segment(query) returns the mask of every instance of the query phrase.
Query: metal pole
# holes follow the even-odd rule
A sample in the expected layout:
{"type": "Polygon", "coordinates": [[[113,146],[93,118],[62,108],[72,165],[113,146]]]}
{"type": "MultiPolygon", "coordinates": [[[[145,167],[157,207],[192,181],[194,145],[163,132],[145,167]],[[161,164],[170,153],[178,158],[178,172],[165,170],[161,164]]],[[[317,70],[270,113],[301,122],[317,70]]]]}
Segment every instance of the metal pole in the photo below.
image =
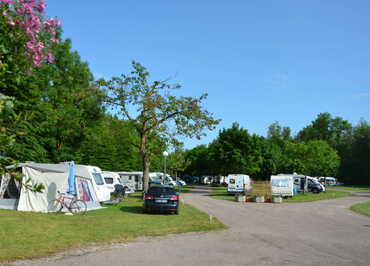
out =
{"type": "Polygon", "coordinates": [[[164,156],[164,173],[166,179],[166,156],[164,156]]]}

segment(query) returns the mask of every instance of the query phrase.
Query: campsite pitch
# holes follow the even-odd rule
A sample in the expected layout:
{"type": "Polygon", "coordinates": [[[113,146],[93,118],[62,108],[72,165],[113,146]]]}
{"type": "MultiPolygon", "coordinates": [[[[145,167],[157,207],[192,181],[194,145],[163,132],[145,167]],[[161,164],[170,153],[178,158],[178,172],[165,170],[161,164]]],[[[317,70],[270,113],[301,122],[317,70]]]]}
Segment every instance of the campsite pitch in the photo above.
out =
{"type": "MultiPolygon", "coordinates": [[[[316,194],[314,193],[297,194],[292,197],[293,198],[284,199],[283,202],[288,202],[286,203],[295,202],[307,202],[332,199],[343,197],[351,196],[351,192],[347,192],[330,190],[328,191],[316,194]]],[[[234,201],[234,195],[230,195],[227,191],[227,187],[213,187],[212,190],[212,194],[210,194],[210,196],[216,199],[220,199],[225,200],[234,201]]]]}
{"type": "Polygon", "coordinates": [[[134,196],[115,206],[109,206],[104,209],[89,212],[83,216],[72,216],[0,210],[0,261],[6,261],[45,256],[71,248],[75,248],[87,245],[93,243],[103,243],[126,242],[141,236],[154,236],[199,231],[207,231],[227,228],[216,219],[210,224],[208,215],[186,204],[181,204],[180,211],[180,215],[151,215],[142,213],[142,199],[138,196],[134,196]]]}

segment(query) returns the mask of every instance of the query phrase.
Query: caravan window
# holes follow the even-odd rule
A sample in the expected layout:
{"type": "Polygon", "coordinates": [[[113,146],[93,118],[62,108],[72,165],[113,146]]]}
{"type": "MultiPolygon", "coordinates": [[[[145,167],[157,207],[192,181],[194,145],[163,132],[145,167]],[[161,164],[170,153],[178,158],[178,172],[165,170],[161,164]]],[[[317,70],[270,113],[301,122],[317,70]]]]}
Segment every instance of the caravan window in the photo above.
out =
{"type": "Polygon", "coordinates": [[[109,177],[105,177],[104,179],[106,184],[113,184],[113,178],[109,177]]]}
{"type": "Polygon", "coordinates": [[[104,181],[100,173],[92,173],[94,180],[97,186],[98,185],[104,185],[104,181]]]}

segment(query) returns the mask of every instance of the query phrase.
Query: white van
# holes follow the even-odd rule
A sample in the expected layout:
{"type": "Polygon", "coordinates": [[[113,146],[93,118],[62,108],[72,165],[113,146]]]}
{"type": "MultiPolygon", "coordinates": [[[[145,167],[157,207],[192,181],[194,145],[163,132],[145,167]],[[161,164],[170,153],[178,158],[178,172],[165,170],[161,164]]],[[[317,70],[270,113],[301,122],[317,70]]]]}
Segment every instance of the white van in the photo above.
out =
{"type": "Polygon", "coordinates": [[[119,174],[115,172],[113,172],[103,171],[102,174],[107,187],[110,191],[111,193],[115,191],[115,185],[120,184],[118,185],[122,185],[125,190],[125,193],[129,194],[134,192],[134,186],[131,185],[127,183],[121,181],[121,178],[119,174]]]}
{"type": "Polygon", "coordinates": [[[294,194],[294,179],[293,175],[272,175],[271,178],[271,191],[273,196],[292,197],[294,194]]]}
{"type": "Polygon", "coordinates": [[[234,194],[237,193],[242,193],[251,189],[251,181],[249,176],[248,175],[240,174],[231,174],[227,176],[228,184],[228,193],[234,194]]]}

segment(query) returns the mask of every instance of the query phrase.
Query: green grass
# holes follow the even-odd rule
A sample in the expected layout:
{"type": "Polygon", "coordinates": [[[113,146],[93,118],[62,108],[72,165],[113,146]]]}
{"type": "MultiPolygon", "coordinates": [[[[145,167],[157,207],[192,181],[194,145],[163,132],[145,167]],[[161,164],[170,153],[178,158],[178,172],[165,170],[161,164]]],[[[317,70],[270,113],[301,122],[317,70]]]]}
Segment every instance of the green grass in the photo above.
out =
{"type": "MultiPolygon", "coordinates": [[[[352,194],[349,192],[345,192],[330,190],[332,191],[329,191],[317,194],[311,193],[299,194],[295,195],[291,198],[283,199],[283,202],[308,202],[320,200],[334,199],[335,198],[350,196],[352,194]]],[[[212,192],[212,197],[218,199],[234,201],[234,195],[229,195],[227,192],[227,187],[213,187],[212,192]]]]}
{"type": "Polygon", "coordinates": [[[297,194],[295,195],[291,198],[283,199],[283,202],[308,202],[320,200],[325,200],[332,199],[349,196],[352,194],[349,192],[334,191],[332,190],[333,191],[328,191],[320,193],[311,193],[297,194]]]}
{"type": "Polygon", "coordinates": [[[223,186],[219,187],[212,187],[212,192],[211,197],[216,198],[214,199],[218,199],[234,201],[235,197],[234,195],[230,194],[228,194],[227,189],[227,187],[222,187],[223,186]]]}
{"type": "MultiPolygon", "coordinates": [[[[187,185],[186,186],[182,186],[181,189],[181,193],[186,193],[190,192],[190,190],[194,187],[187,185]]],[[[179,185],[176,190],[179,191],[180,189],[179,185]]]]}
{"type": "Polygon", "coordinates": [[[365,202],[367,203],[362,203],[351,206],[350,209],[355,212],[360,214],[365,215],[370,217],[370,202],[365,202]]]}
{"type": "Polygon", "coordinates": [[[110,206],[104,209],[89,212],[84,216],[72,216],[26,212],[21,212],[6,210],[0,210],[0,261],[4,261],[44,256],[71,248],[75,248],[87,245],[91,243],[104,243],[125,242],[130,241],[140,236],[154,236],[183,233],[193,231],[207,231],[227,228],[215,218],[210,225],[210,221],[208,215],[186,204],[181,204],[180,211],[180,215],[150,214],[142,214],[142,201],[139,196],[132,196],[116,206],[110,206]]]}
{"type": "Polygon", "coordinates": [[[370,192],[370,187],[368,186],[331,186],[327,187],[328,189],[329,190],[333,190],[338,189],[351,191],[362,192],[370,192]]]}

